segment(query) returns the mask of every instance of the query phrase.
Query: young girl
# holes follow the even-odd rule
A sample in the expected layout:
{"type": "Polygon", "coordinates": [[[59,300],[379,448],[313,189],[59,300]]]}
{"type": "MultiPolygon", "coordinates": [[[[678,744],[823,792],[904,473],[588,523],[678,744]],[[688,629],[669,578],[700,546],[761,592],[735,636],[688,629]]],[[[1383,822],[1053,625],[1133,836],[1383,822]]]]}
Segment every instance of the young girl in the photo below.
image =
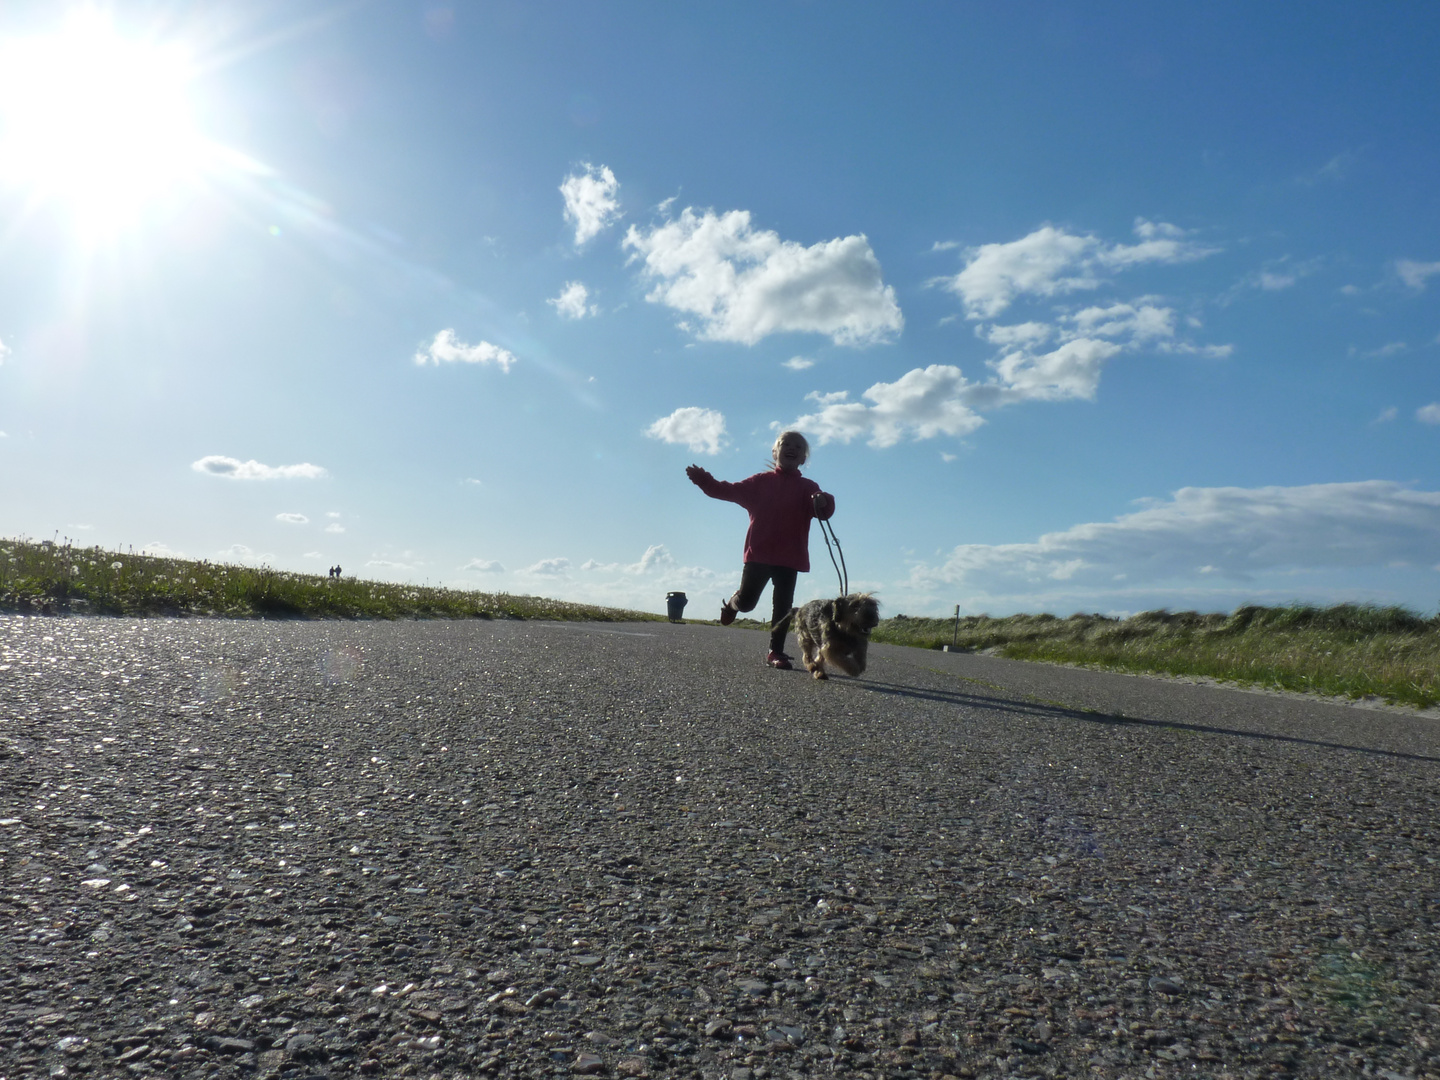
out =
{"type": "Polygon", "coordinates": [[[793,665],[783,649],[798,573],[809,571],[808,537],[811,518],[829,520],[835,509],[834,499],[798,471],[809,458],[808,441],[797,431],[784,431],[772,447],[773,468],[736,483],[717,481],[708,471],[694,464],[686,468],[687,475],[707,496],[737,503],[749,512],[750,522],[745,543],[741,586],[721,608],[720,624],[731,625],[738,613],[754,610],[766,583],[772,583],[773,614],[767,664],[788,671],[793,665]]]}

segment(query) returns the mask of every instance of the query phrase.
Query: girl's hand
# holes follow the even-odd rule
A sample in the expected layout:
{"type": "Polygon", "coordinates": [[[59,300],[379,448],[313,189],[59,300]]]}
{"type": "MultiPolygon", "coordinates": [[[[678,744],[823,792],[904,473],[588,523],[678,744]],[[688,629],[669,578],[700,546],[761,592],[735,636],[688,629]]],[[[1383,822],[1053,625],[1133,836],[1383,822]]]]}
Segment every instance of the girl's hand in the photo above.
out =
{"type": "Polygon", "coordinates": [[[687,477],[694,483],[698,485],[714,480],[709,472],[700,466],[692,464],[686,468],[687,477]]]}
{"type": "Polygon", "coordinates": [[[827,494],[823,492],[817,492],[812,494],[812,508],[814,515],[818,518],[822,518],[833,511],[833,499],[827,494]]]}

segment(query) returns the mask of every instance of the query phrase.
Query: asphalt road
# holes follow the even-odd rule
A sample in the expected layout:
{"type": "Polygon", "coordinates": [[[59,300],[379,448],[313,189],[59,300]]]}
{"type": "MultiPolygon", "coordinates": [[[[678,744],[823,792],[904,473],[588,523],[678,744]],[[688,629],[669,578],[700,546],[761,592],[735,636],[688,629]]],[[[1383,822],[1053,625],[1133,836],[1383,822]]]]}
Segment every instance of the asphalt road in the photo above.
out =
{"type": "Polygon", "coordinates": [[[1439,881],[1440,720],[1392,712],[981,657],[874,646],[865,678],[824,682],[764,667],[761,633],[692,624],[293,623],[9,617],[0,623],[0,1075],[792,1076],[1440,1076],[1439,881]]]}

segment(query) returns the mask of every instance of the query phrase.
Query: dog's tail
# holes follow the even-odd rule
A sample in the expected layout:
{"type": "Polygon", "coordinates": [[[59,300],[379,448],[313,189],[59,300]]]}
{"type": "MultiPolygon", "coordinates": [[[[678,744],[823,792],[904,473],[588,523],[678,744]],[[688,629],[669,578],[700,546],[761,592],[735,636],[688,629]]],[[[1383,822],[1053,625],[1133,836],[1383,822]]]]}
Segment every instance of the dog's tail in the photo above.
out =
{"type": "Polygon", "coordinates": [[[771,624],[772,633],[778,631],[788,633],[789,628],[798,612],[798,607],[792,607],[787,613],[771,624]]]}

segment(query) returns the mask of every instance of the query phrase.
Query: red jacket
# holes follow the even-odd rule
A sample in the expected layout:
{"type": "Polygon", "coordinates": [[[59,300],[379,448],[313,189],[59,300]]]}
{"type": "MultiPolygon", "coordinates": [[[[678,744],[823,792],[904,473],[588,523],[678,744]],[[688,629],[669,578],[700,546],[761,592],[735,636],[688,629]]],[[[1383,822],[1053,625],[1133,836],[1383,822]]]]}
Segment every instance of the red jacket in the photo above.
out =
{"type": "MultiPolygon", "coordinates": [[[[809,572],[808,536],[811,519],[815,516],[810,496],[821,491],[819,485],[794,470],[788,472],[777,467],[755,474],[739,482],[718,481],[707,473],[696,483],[709,497],[737,503],[750,513],[750,525],[745,539],[744,561],[788,567],[803,572],[809,572]]],[[[834,499],[830,496],[830,507],[820,518],[827,519],[834,513],[834,499]]]]}

